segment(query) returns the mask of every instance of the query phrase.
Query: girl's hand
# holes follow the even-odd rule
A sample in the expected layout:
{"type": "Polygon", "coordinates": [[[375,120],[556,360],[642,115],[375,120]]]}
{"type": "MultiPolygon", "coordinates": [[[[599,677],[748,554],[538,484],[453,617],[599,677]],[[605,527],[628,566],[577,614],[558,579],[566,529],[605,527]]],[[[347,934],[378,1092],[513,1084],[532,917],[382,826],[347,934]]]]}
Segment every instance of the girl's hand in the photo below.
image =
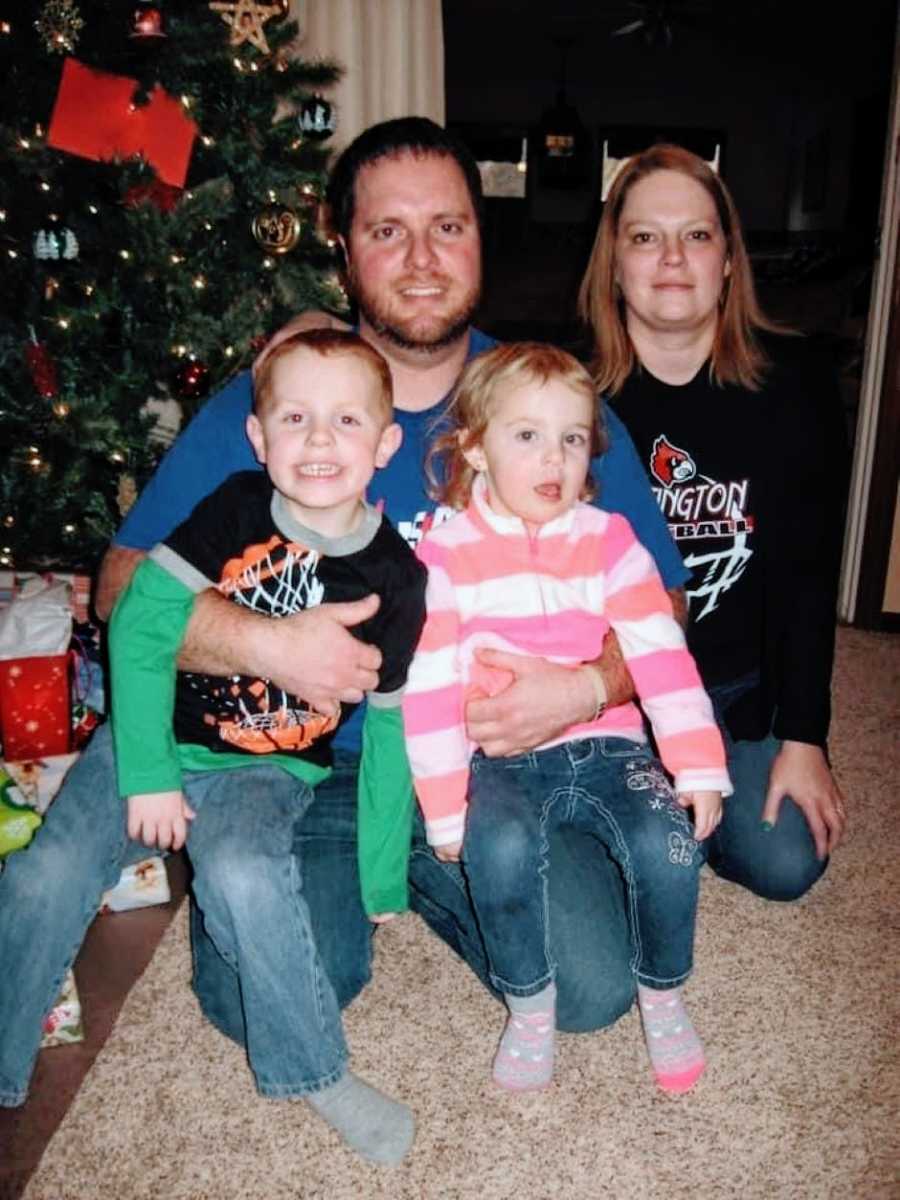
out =
{"type": "Polygon", "coordinates": [[[722,816],[722,796],[720,792],[714,791],[698,791],[678,794],[678,803],[685,808],[692,807],[694,816],[694,838],[698,841],[704,840],[711,835],[720,823],[722,816]]]}
{"type": "Polygon", "coordinates": [[[829,767],[821,747],[806,743],[786,740],[772,763],[762,821],[771,828],[776,825],[783,798],[788,795],[803,812],[815,844],[817,856],[822,859],[833,852],[842,838],[847,821],[843,797],[829,767]]]}
{"type": "Polygon", "coordinates": [[[433,847],[434,854],[442,862],[459,862],[463,841],[459,841],[454,843],[433,847]]]}
{"type": "Polygon", "coordinates": [[[128,811],[127,830],[130,838],[143,841],[145,845],[165,850],[177,851],[184,845],[187,837],[188,822],[194,819],[195,813],[189,806],[181,790],[133,795],[128,798],[128,811]]]}
{"type": "Polygon", "coordinates": [[[396,918],[399,914],[395,912],[387,912],[385,913],[373,914],[368,917],[371,923],[378,925],[386,923],[396,918]]]}

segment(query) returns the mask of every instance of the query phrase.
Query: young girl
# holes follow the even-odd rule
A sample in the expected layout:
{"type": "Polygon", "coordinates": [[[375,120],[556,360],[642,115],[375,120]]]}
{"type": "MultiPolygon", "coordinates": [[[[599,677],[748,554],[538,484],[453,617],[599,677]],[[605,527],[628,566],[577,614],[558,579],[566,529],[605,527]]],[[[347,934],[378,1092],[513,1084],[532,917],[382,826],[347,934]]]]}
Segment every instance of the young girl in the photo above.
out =
{"type": "Polygon", "coordinates": [[[667,1092],[690,1089],[705,1069],[702,1047],[684,1008],[679,987],[690,972],[702,842],[720,822],[722,797],[731,791],[721,739],[708,700],[654,565],[623,517],[588,505],[590,458],[604,449],[594,388],[587,372],[573,357],[551,346],[523,342],[501,346],[473,360],[461,377],[452,407],[455,426],[435,447],[445,458],[440,500],[463,511],[425,536],[418,551],[429,570],[426,624],[412,665],[403,704],[408,752],[429,841],[439,858],[464,864],[490,962],[492,983],[504,996],[510,1013],[494,1062],[493,1077],[502,1088],[531,1089],[547,1086],[552,1076],[555,1017],[554,963],[548,953],[547,901],[548,837],[563,824],[596,835],[624,874],[643,1027],[656,1080],[667,1092]],[[481,667],[474,654],[486,647],[549,659],[589,673],[597,691],[596,715],[528,754],[489,759],[465,736],[464,703],[475,694],[496,694],[510,682],[508,675],[481,667]],[[611,625],[619,640],[673,787],[648,746],[640,711],[633,702],[607,711],[602,677],[592,665],[611,625]]]}

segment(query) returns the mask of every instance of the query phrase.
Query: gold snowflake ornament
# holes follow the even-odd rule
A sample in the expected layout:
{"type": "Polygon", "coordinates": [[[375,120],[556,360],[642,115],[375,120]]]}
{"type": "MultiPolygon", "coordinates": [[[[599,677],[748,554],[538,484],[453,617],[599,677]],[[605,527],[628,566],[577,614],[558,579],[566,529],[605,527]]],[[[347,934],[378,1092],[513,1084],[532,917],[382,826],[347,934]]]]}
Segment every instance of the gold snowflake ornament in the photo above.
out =
{"type": "Polygon", "coordinates": [[[207,5],[211,11],[218,12],[226,23],[231,26],[230,44],[237,47],[247,40],[264,54],[269,54],[269,48],[263,29],[264,23],[273,17],[284,16],[284,4],[261,4],[253,0],[232,0],[228,2],[221,0],[215,0],[207,5]]]}
{"type": "Polygon", "coordinates": [[[73,0],[48,0],[34,24],[44,43],[47,50],[52,53],[71,53],[74,49],[84,22],[73,0]]]}

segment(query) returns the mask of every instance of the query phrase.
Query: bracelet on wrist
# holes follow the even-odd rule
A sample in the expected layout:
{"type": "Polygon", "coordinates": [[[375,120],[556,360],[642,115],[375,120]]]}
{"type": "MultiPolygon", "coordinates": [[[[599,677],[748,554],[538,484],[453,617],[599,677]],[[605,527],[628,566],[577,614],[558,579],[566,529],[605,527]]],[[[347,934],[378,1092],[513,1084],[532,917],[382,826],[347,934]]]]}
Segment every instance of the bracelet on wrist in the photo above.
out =
{"type": "Polygon", "coordinates": [[[599,720],[607,708],[608,698],[608,693],[601,669],[593,664],[583,664],[581,670],[589,675],[595,694],[595,708],[589,720],[593,722],[599,720]]]}

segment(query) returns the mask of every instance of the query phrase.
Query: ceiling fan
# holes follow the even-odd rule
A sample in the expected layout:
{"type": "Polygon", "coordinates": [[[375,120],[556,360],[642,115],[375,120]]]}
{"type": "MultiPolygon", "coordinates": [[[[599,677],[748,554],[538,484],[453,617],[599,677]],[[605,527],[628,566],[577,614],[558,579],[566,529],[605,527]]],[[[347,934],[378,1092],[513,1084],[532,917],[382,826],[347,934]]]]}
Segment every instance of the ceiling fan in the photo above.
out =
{"type": "Polygon", "coordinates": [[[668,48],[672,45],[675,30],[679,25],[689,27],[694,23],[682,0],[631,0],[628,7],[637,10],[637,17],[611,32],[611,37],[618,37],[641,33],[647,45],[663,45],[668,48]]]}

